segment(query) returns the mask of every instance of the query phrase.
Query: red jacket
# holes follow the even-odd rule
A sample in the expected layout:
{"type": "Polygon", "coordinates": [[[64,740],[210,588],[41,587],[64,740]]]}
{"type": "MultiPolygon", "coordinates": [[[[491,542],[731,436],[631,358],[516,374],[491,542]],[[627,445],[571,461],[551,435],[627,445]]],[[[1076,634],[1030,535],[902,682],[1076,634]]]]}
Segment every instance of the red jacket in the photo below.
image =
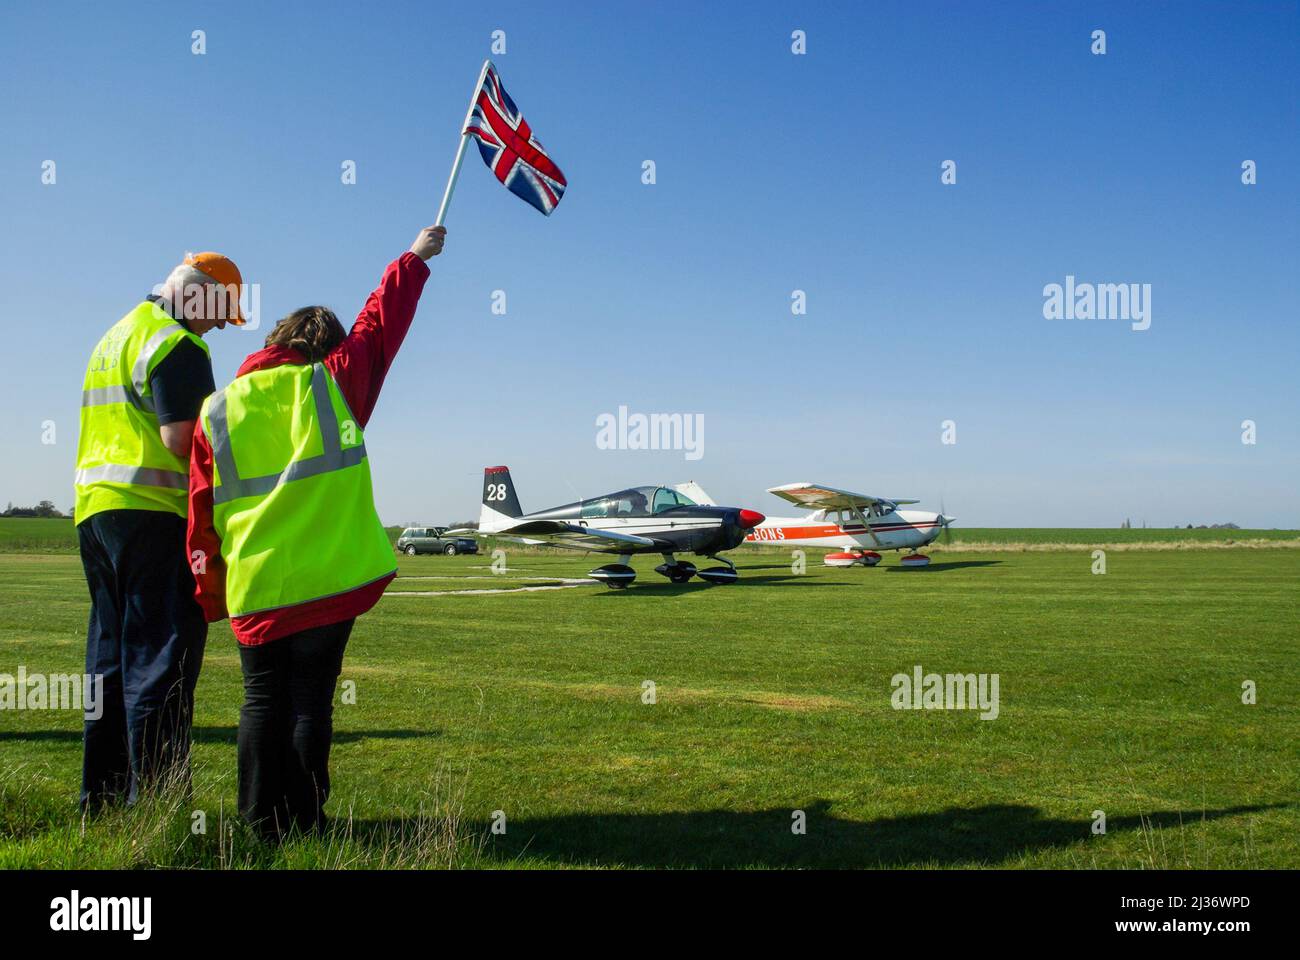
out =
{"type": "MultiPolygon", "coordinates": [[[[363,429],[368,424],[387,372],[411,325],[430,268],[419,257],[408,251],[388,266],[378,287],[372,292],[346,339],[323,360],[363,429]]],[[[225,568],[220,551],[220,539],[213,523],[212,448],[199,420],[195,431],[191,457],[187,545],[190,558],[200,551],[206,562],[196,574],[196,596],[209,623],[227,618],[225,594],[225,568]]],[[[391,576],[344,594],[231,619],[237,641],[247,645],[258,645],[306,629],[343,621],[364,614],[376,603],[391,580],[391,576]]],[[[273,346],[254,352],[244,361],[236,376],[287,364],[306,364],[306,358],[292,348],[273,346]]]]}

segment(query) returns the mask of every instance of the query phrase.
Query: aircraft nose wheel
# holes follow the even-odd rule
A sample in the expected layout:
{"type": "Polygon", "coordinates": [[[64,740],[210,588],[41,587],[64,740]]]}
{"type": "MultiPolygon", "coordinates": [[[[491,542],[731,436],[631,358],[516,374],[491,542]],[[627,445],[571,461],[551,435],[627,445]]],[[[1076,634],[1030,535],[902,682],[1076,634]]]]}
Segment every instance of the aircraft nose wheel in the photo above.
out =
{"type": "Polygon", "coordinates": [[[685,584],[693,577],[697,575],[697,569],[694,564],[684,561],[675,561],[662,563],[655,568],[656,572],[666,577],[674,584],[685,584]]]}

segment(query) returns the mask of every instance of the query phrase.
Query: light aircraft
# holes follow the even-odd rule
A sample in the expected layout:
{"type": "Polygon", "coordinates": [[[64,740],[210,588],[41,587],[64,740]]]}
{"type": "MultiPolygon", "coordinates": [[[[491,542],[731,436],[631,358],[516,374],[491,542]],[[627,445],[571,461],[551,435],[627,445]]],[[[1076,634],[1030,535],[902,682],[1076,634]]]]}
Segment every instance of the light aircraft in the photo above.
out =
{"type": "Polygon", "coordinates": [[[711,584],[728,584],[739,578],[733,562],[717,554],[740,545],[748,532],[763,522],[765,516],[753,510],[713,505],[694,482],[672,486],[641,486],[524,515],[507,466],[485,467],[478,533],[505,536],[528,544],[544,543],[573,549],[618,555],[618,561],[594,569],[588,575],[612,588],[623,588],[635,581],[636,573],[628,563],[635,554],[660,553],[665,561],[654,569],[675,583],[684,583],[696,576],[711,584]],[[691,562],[676,559],[674,553],[692,552],[724,564],[700,570],[691,562]],[[690,495],[697,492],[706,503],[699,503],[690,495]]]}
{"type": "Polygon", "coordinates": [[[768,517],[745,537],[746,543],[759,544],[779,543],[800,546],[840,548],[824,557],[824,563],[830,566],[875,565],[881,561],[881,550],[912,551],[900,561],[904,567],[927,566],[930,558],[916,551],[934,541],[957,518],[938,513],[898,509],[900,505],[915,504],[916,500],[875,497],[812,483],[793,483],[767,489],[768,493],[813,511],[802,517],[768,517]]]}

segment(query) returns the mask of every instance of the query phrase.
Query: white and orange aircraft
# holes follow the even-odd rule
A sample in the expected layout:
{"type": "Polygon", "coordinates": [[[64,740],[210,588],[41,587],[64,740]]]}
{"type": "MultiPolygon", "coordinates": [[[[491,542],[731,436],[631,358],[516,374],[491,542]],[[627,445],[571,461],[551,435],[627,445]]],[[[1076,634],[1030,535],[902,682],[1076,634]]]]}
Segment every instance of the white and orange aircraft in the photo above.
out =
{"type": "Polygon", "coordinates": [[[917,551],[935,540],[955,519],[939,513],[898,509],[900,505],[915,504],[916,500],[874,497],[813,483],[794,483],[770,488],[766,492],[813,511],[802,517],[768,517],[745,537],[745,543],[840,548],[824,556],[824,563],[830,566],[875,565],[881,561],[881,550],[909,550],[900,563],[906,567],[919,567],[929,564],[929,558],[917,551]]]}

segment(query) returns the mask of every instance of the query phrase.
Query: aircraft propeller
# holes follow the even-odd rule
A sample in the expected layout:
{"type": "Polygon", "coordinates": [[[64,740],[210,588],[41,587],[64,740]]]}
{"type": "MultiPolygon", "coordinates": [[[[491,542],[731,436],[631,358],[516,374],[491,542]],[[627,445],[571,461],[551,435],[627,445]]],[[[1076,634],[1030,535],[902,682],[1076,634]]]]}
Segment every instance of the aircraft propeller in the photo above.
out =
{"type": "Polygon", "coordinates": [[[946,546],[951,544],[951,539],[950,524],[957,518],[947,516],[943,498],[941,496],[941,508],[938,520],[941,524],[943,528],[943,532],[942,537],[944,545],[946,546]]]}

